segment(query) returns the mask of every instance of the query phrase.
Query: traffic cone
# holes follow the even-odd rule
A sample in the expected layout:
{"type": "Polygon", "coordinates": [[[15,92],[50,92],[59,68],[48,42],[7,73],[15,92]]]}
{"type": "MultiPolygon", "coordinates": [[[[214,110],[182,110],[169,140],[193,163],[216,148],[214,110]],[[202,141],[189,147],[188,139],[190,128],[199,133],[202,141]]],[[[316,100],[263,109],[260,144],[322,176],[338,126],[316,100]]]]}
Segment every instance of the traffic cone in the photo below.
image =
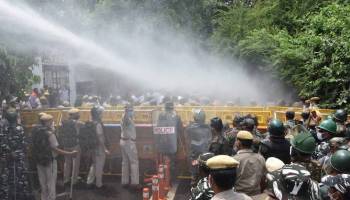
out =
{"type": "Polygon", "coordinates": [[[143,200],[149,200],[149,188],[145,187],[147,188],[143,188],[143,200]]]}
{"type": "Polygon", "coordinates": [[[159,199],[162,199],[163,200],[166,194],[164,188],[165,184],[164,173],[164,168],[163,166],[165,165],[159,165],[158,170],[159,186],[159,199]]]}
{"type": "Polygon", "coordinates": [[[157,175],[154,175],[152,179],[152,200],[158,200],[159,198],[159,180],[157,175]]]}
{"type": "Polygon", "coordinates": [[[170,161],[168,157],[165,159],[164,172],[165,170],[165,185],[164,187],[170,188],[170,182],[171,178],[170,175],[171,177],[170,170],[170,161]]]}

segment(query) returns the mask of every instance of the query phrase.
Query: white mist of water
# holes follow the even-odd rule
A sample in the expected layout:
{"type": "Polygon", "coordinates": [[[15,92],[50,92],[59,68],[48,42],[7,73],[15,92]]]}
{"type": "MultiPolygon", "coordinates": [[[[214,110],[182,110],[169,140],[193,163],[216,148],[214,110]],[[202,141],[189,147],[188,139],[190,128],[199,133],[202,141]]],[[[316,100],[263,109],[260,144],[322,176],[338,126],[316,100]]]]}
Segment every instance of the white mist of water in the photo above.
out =
{"type": "MultiPolygon", "coordinates": [[[[105,35],[113,35],[115,39],[108,48],[102,46],[92,40],[83,37],[57,24],[50,22],[33,10],[28,7],[23,5],[19,6],[4,0],[0,0],[0,22],[4,22],[13,24],[14,28],[18,27],[25,34],[29,34],[44,38],[60,43],[74,53],[74,57],[69,57],[71,63],[78,62],[84,62],[90,65],[113,71],[129,80],[137,83],[145,88],[166,90],[170,92],[185,90],[187,94],[192,93],[214,96],[227,99],[239,97],[248,100],[263,101],[267,96],[265,87],[257,80],[252,80],[242,68],[230,61],[215,57],[201,51],[197,48],[189,48],[189,43],[190,39],[186,40],[175,38],[176,34],[166,37],[160,35],[142,36],[131,36],[117,31],[105,35]],[[163,42],[171,37],[172,41],[163,42]]],[[[105,40],[103,44],[109,44],[105,40]]]]}

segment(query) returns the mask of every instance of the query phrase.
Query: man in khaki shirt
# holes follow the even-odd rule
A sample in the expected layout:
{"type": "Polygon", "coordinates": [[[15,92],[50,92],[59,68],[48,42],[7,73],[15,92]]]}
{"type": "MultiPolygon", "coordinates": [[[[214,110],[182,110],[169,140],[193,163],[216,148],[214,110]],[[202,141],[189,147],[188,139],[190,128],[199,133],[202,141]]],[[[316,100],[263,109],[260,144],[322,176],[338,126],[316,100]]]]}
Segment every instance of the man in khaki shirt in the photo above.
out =
{"type": "Polygon", "coordinates": [[[237,139],[235,144],[238,150],[237,154],[233,158],[241,163],[237,169],[237,176],[235,184],[235,191],[244,193],[250,196],[253,196],[261,193],[261,187],[260,185],[262,180],[265,176],[266,172],[265,161],[264,157],[257,153],[254,153],[252,149],[253,140],[253,136],[250,132],[246,131],[240,131],[237,135],[237,139]]]}
{"type": "Polygon", "coordinates": [[[253,200],[245,194],[233,191],[233,187],[235,182],[237,166],[240,165],[238,161],[231,157],[226,155],[218,155],[206,160],[206,164],[210,171],[209,178],[208,177],[211,187],[215,194],[211,200],[253,200]]]}

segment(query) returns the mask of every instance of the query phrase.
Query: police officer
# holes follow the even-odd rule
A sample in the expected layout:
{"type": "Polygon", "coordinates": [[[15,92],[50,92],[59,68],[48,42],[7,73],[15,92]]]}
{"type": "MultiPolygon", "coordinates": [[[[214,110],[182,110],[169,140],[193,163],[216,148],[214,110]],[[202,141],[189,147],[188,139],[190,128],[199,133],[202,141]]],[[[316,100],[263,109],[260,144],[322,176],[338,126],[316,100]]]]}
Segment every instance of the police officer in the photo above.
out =
{"type": "Polygon", "coordinates": [[[187,139],[187,146],[189,150],[189,158],[191,165],[192,186],[196,184],[198,180],[197,179],[198,172],[196,166],[195,168],[196,161],[198,158],[198,156],[205,152],[208,152],[209,148],[209,144],[211,140],[212,134],[211,136],[211,131],[209,125],[205,124],[205,120],[206,118],[205,113],[203,110],[199,109],[198,110],[194,110],[193,116],[194,120],[194,122],[189,125],[185,130],[185,135],[187,139]]]}
{"type": "Polygon", "coordinates": [[[105,144],[105,138],[103,128],[102,120],[103,108],[99,106],[94,106],[91,110],[92,123],[94,124],[97,142],[97,147],[93,150],[92,157],[93,162],[91,166],[88,174],[87,183],[90,187],[92,185],[95,180],[95,187],[98,189],[103,189],[106,187],[103,187],[102,178],[103,172],[106,156],[110,154],[105,144]]]}
{"type": "Polygon", "coordinates": [[[232,147],[231,149],[228,141],[227,141],[223,135],[223,124],[221,119],[217,117],[215,117],[210,120],[210,125],[212,134],[212,138],[211,143],[208,150],[216,155],[232,155],[232,147]]]}
{"type": "Polygon", "coordinates": [[[179,137],[182,132],[182,123],[180,118],[174,110],[174,106],[173,102],[165,102],[165,111],[161,112],[158,118],[156,126],[154,130],[154,135],[156,143],[156,148],[158,152],[160,158],[163,163],[165,155],[170,159],[171,171],[171,176],[173,180],[175,173],[175,168],[176,154],[178,145],[177,142],[179,137]]]}
{"type": "Polygon", "coordinates": [[[74,159],[70,156],[65,156],[64,169],[64,184],[67,186],[71,180],[71,175],[73,178],[73,183],[76,184],[78,180],[79,171],[80,167],[80,163],[81,151],[79,143],[79,135],[80,129],[83,125],[83,123],[79,121],[80,116],[79,111],[80,113],[80,109],[73,108],[68,111],[69,116],[68,120],[62,122],[62,125],[60,129],[60,136],[59,134],[60,141],[66,151],[77,151],[77,154],[74,159]],[[74,163],[74,174],[72,174],[72,173],[73,161],[74,163]]]}
{"type": "Polygon", "coordinates": [[[310,109],[310,114],[308,128],[314,130],[315,130],[315,129],[320,123],[322,119],[321,117],[321,113],[317,110],[319,109],[314,108],[312,109],[310,109]]]}
{"type": "Polygon", "coordinates": [[[293,163],[295,163],[299,164],[303,166],[311,173],[310,177],[314,180],[319,182],[321,179],[321,166],[318,162],[311,159],[311,157],[316,148],[316,142],[313,136],[308,132],[301,132],[292,139],[291,142],[292,147],[291,148],[291,159],[293,163]]]}
{"type": "Polygon", "coordinates": [[[214,196],[214,192],[211,188],[208,181],[209,171],[209,169],[207,165],[206,166],[206,161],[211,158],[214,157],[214,153],[202,153],[204,154],[200,154],[197,160],[197,164],[199,173],[199,180],[197,184],[191,188],[191,196],[190,200],[209,200],[214,196]]]}
{"type": "Polygon", "coordinates": [[[138,155],[136,145],[136,132],[135,125],[133,120],[134,114],[133,106],[128,103],[125,107],[125,111],[121,123],[121,133],[120,144],[122,156],[122,178],[121,182],[123,186],[130,186],[135,189],[139,187],[139,166],[138,155]]]}
{"type": "Polygon", "coordinates": [[[314,97],[310,98],[310,109],[318,109],[318,104],[320,100],[320,98],[318,97],[314,97]]]}
{"type": "Polygon", "coordinates": [[[318,200],[320,199],[319,188],[317,182],[316,182],[310,178],[310,172],[302,165],[295,163],[284,165],[281,169],[271,172],[266,175],[267,181],[267,188],[264,192],[274,199],[282,200],[289,199],[297,199],[318,200]]]}
{"type": "Polygon", "coordinates": [[[347,120],[347,115],[348,115],[346,111],[342,109],[338,109],[338,111],[337,109],[333,116],[333,120],[336,122],[337,128],[337,134],[338,136],[342,136],[345,135],[346,129],[345,123],[347,120]]]}
{"type": "Polygon", "coordinates": [[[329,153],[330,149],[329,144],[329,140],[336,135],[336,133],[337,127],[335,122],[331,119],[327,119],[323,121],[322,121],[320,125],[317,127],[315,132],[312,132],[313,135],[318,143],[318,145],[314,154],[313,157],[318,160],[325,156],[329,153]]]}
{"type": "Polygon", "coordinates": [[[57,163],[56,158],[58,154],[63,155],[67,155],[74,156],[78,153],[75,151],[71,151],[71,152],[60,149],[55,135],[53,132],[53,116],[46,114],[42,114],[40,118],[41,124],[33,130],[32,136],[33,144],[32,149],[33,157],[36,162],[38,172],[39,180],[41,187],[41,200],[54,200],[56,197],[56,190],[57,168],[57,163]]]}
{"type": "Polygon", "coordinates": [[[261,134],[257,128],[257,121],[256,121],[252,118],[249,116],[247,116],[243,121],[241,125],[243,130],[250,132],[253,136],[254,138],[252,148],[255,153],[257,153],[259,150],[260,143],[265,137],[265,135],[261,134]]]}
{"type": "Polygon", "coordinates": [[[17,199],[19,200],[34,199],[32,195],[27,174],[26,151],[26,141],[24,133],[23,127],[17,123],[18,114],[15,108],[11,107],[5,111],[4,116],[5,118],[2,125],[3,128],[0,127],[0,159],[2,159],[0,165],[0,170],[1,174],[0,181],[0,196],[4,199],[17,199]]]}
{"type": "Polygon", "coordinates": [[[236,176],[236,172],[239,162],[233,158],[229,156],[225,155],[217,155],[207,160],[206,164],[210,170],[209,182],[215,194],[211,200],[251,200],[251,198],[246,195],[242,193],[238,193],[233,190],[233,187],[235,183],[236,176]]]}
{"type": "Polygon", "coordinates": [[[327,153],[326,155],[322,157],[318,160],[322,167],[322,172],[325,172],[323,173],[328,174],[330,169],[330,158],[336,151],[340,149],[344,149],[347,150],[346,143],[347,142],[345,138],[341,137],[333,137],[332,140],[331,138],[327,144],[327,148],[325,152],[326,153],[327,153]]]}
{"type": "Polygon", "coordinates": [[[302,119],[302,125],[307,129],[309,128],[310,118],[310,112],[307,108],[307,110],[302,111],[301,115],[302,119]]]}
{"type": "Polygon", "coordinates": [[[333,176],[329,175],[322,178],[321,187],[326,185],[328,190],[326,195],[327,195],[329,199],[334,200],[345,200],[350,199],[350,175],[348,174],[339,174],[335,176],[333,176]]]}
{"type": "MultiPolygon", "coordinates": [[[[331,156],[330,161],[330,166],[329,175],[323,177],[321,181],[321,183],[327,182],[327,178],[328,179],[333,176],[341,175],[346,174],[350,174],[350,152],[346,150],[338,150],[331,156]]],[[[327,197],[332,186],[328,184],[320,184],[320,186],[322,197],[327,197]]],[[[326,199],[328,198],[324,198],[322,199],[326,199]]]]}
{"type": "Polygon", "coordinates": [[[344,174],[350,174],[350,152],[346,150],[338,150],[331,156],[330,161],[331,170],[329,174],[331,175],[344,174]]]}
{"type": "Polygon", "coordinates": [[[265,160],[260,154],[253,152],[252,146],[254,137],[250,132],[246,131],[240,131],[237,135],[237,139],[235,145],[238,151],[236,155],[233,158],[240,162],[239,166],[237,169],[237,176],[235,184],[235,190],[246,194],[250,196],[257,195],[261,193],[261,183],[265,176],[266,172],[265,164],[265,160]]]}
{"type": "Polygon", "coordinates": [[[286,129],[287,135],[293,135],[292,133],[292,129],[296,126],[295,113],[295,112],[291,110],[287,110],[285,114],[286,120],[285,124],[284,125],[286,129]]]}
{"type": "Polygon", "coordinates": [[[0,195],[4,200],[8,200],[9,198],[9,185],[8,181],[9,171],[7,165],[7,158],[9,150],[9,148],[7,140],[7,136],[5,132],[5,120],[1,118],[5,117],[3,115],[2,113],[0,120],[0,170],[1,174],[0,179],[0,195]]]}
{"type": "Polygon", "coordinates": [[[286,164],[289,164],[291,160],[290,159],[290,153],[289,155],[290,147],[290,143],[289,141],[285,139],[285,130],[284,126],[282,122],[276,119],[275,119],[271,121],[270,122],[268,126],[269,137],[263,140],[260,145],[259,153],[262,154],[265,159],[269,158],[270,157],[275,157],[281,160],[286,164]]]}

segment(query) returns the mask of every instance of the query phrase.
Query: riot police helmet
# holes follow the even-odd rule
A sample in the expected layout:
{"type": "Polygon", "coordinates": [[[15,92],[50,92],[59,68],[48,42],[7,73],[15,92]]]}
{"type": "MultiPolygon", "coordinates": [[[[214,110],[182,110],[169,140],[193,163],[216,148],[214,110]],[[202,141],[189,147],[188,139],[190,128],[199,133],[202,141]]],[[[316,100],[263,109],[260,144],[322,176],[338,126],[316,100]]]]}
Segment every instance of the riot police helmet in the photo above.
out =
{"type": "Polygon", "coordinates": [[[347,120],[347,111],[346,111],[343,109],[340,109],[336,110],[336,111],[333,116],[335,120],[343,123],[347,120]]]}
{"type": "Polygon", "coordinates": [[[221,119],[222,118],[216,117],[215,117],[211,119],[210,122],[210,126],[218,132],[221,132],[223,128],[223,123],[221,119]]]}
{"type": "Polygon", "coordinates": [[[287,120],[293,120],[295,117],[295,112],[291,110],[286,111],[286,114],[285,115],[287,120]]]}
{"type": "Polygon", "coordinates": [[[347,150],[338,150],[331,156],[330,160],[330,164],[332,168],[336,170],[336,171],[340,173],[344,173],[349,174],[350,172],[350,152],[347,150]]]}
{"type": "Polygon", "coordinates": [[[206,114],[205,114],[204,110],[200,109],[195,109],[193,112],[193,117],[195,122],[200,123],[204,123],[206,118],[206,114]]]}
{"type": "Polygon", "coordinates": [[[285,133],[285,128],[283,124],[280,120],[274,119],[272,120],[271,120],[268,126],[268,131],[270,135],[271,136],[280,137],[284,137],[285,133]]]}
{"type": "Polygon", "coordinates": [[[165,103],[164,107],[166,111],[170,111],[174,110],[174,103],[171,101],[169,101],[165,103]]]}
{"type": "Polygon", "coordinates": [[[91,115],[93,120],[96,120],[101,119],[101,116],[104,110],[103,107],[99,106],[94,106],[91,110],[91,115]]]}

